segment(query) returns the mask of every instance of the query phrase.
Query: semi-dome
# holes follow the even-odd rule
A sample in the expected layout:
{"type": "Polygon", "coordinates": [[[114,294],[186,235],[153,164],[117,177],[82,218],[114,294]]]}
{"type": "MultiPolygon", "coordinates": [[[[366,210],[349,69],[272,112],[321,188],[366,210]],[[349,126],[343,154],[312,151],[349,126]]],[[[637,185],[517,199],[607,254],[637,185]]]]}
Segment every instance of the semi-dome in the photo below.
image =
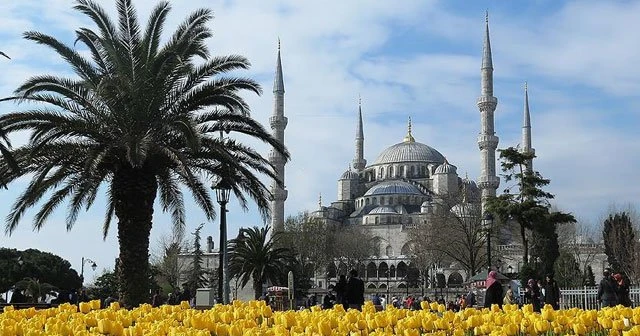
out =
{"type": "Polygon", "coordinates": [[[442,164],[436,168],[435,173],[436,174],[456,174],[457,172],[457,167],[448,163],[449,162],[445,159],[443,164],[442,164]]]}
{"type": "Polygon", "coordinates": [[[343,173],[340,179],[343,180],[349,180],[358,179],[359,177],[358,173],[350,169],[343,173]]]}
{"type": "Polygon", "coordinates": [[[378,206],[369,212],[369,214],[397,214],[397,213],[394,208],[387,206],[378,206]]]}
{"type": "Polygon", "coordinates": [[[405,181],[397,180],[392,181],[385,181],[375,185],[368,190],[364,195],[365,196],[377,195],[390,194],[403,194],[422,195],[423,193],[414,185],[405,181]]]}
{"type": "Polygon", "coordinates": [[[378,156],[374,164],[383,164],[403,162],[419,162],[440,163],[444,162],[444,156],[435,149],[423,143],[410,141],[403,141],[405,142],[398,143],[387,148],[378,156]]]}

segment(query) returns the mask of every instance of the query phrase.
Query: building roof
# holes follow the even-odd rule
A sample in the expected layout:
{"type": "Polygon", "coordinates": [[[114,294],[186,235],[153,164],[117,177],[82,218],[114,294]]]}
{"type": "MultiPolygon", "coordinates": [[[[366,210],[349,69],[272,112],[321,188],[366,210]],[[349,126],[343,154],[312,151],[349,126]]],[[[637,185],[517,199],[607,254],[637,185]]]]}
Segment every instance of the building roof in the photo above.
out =
{"type": "Polygon", "coordinates": [[[423,143],[411,141],[405,141],[391,146],[385,149],[377,158],[374,165],[383,164],[405,162],[426,162],[442,164],[445,160],[444,156],[435,149],[423,143]]]}
{"type": "Polygon", "coordinates": [[[405,181],[397,180],[393,180],[391,181],[385,181],[375,185],[368,190],[364,195],[365,196],[379,195],[390,194],[401,194],[424,195],[417,187],[410,183],[405,181]]]}
{"type": "Polygon", "coordinates": [[[397,213],[394,208],[393,208],[389,206],[378,206],[368,213],[371,215],[372,214],[397,214],[397,213]]]}

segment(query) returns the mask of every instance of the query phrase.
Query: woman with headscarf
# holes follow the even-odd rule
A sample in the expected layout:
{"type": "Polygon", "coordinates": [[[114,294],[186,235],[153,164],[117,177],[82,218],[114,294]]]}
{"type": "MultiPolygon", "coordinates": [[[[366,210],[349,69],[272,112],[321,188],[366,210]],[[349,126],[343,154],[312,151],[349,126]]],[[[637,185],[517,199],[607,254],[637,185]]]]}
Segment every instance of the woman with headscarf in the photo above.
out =
{"type": "Polygon", "coordinates": [[[630,307],[631,305],[629,284],[628,283],[621,274],[617,273],[613,275],[613,277],[617,284],[616,291],[616,295],[618,299],[618,303],[626,307],[630,307]]]}
{"type": "Polygon", "coordinates": [[[486,290],[484,303],[484,307],[490,308],[492,304],[496,304],[502,308],[503,294],[503,290],[502,286],[498,280],[497,282],[497,272],[491,271],[488,276],[485,282],[486,290]]]}
{"type": "Polygon", "coordinates": [[[540,298],[541,294],[540,292],[540,288],[537,283],[534,279],[529,279],[525,288],[525,292],[524,296],[525,304],[532,304],[534,312],[540,312],[541,308],[541,303],[540,298]]]}

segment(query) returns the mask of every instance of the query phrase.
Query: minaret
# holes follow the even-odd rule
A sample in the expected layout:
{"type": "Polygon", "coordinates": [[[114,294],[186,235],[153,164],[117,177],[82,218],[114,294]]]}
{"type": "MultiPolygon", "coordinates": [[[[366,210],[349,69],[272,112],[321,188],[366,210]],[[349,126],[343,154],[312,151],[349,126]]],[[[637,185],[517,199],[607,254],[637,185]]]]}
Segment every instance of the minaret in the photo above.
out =
{"type": "Polygon", "coordinates": [[[499,179],[496,175],[496,150],[499,139],[495,134],[494,125],[494,114],[497,104],[497,98],[493,96],[493,69],[488,20],[488,11],[485,18],[486,24],[483,51],[481,73],[481,94],[476,101],[481,114],[481,130],[478,139],[478,143],[481,155],[481,174],[478,180],[478,185],[481,190],[482,202],[483,209],[485,209],[485,203],[487,198],[496,196],[496,190],[499,185],[499,179]]]}
{"type": "MultiPolygon", "coordinates": [[[[531,130],[530,115],[529,107],[528,90],[527,84],[525,81],[524,89],[525,93],[524,104],[524,111],[522,133],[521,152],[526,153],[535,154],[535,149],[532,148],[531,130]]],[[[533,172],[533,160],[529,160],[526,166],[528,172],[533,172]]]]}
{"type": "Polygon", "coordinates": [[[355,156],[353,162],[353,167],[356,172],[360,172],[364,169],[366,165],[366,161],[364,158],[364,139],[363,124],[362,115],[361,100],[359,97],[358,116],[358,123],[356,132],[355,143],[355,156]]]}
{"type": "MultiPolygon", "coordinates": [[[[285,166],[286,160],[279,152],[272,150],[269,156],[270,163],[274,166],[277,177],[281,184],[280,186],[274,179],[271,186],[271,192],[273,197],[271,203],[271,227],[274,232],[279,232],[284,230],[284,203],[287,198],[288,193],[284,186],[285,178],[285,166]]],[[[273,135],[280,143],[284,144],[284,133],[288,120],[284,115],[284,93],[285,93],[280,51],[280,42],[278,39],[278,46],[277,61],[273,88],[274,100],[273,114],[269,119],[270,125],[273,135]]]]}

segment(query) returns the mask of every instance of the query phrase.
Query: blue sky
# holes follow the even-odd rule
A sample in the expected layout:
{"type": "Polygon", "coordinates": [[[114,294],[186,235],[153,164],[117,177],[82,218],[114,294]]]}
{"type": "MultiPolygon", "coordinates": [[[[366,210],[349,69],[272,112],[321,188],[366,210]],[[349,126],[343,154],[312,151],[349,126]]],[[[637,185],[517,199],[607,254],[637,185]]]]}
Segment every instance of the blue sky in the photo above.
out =
{"type": "MultiPolygon", "coordinates": [[[[265,92],[261,97],[246,95],[256,119],[266,123],[272,111],[271,84],[273,80],[277,37],[281,39],[285,78],[287,127],[286,143],[293,156],[285,175],[289,198],[286,205],[286,214],[316,209],[319,192],[327,202],[336,198],[336,181],[353,157],[358,94],[362,96],[365,128],[365,156],[371,163],[383,149],[402,140],[409,115],[413,118],[415,139],[439,150],[463,173],[475,179],[479,173],[480,158],[475,139],[479,130],[479,113],[474,103],[480,88],[480,67],[485,8],[489,10],[495,73],[495,95],[500,99],[495,118],[501,148],[517,145],[520,140],[524,82],[528,80],[533,130],[533,144],[539,157],[534,167],[553,182],[547,189],[556,194],[556,206],[573,213],[586,225],[597,225],[613,204],[636,206],[640,192],[634,183],[640,161],[640,144],[637,133],[640,103],[640,44],[640,1],[402,1],[175,1],[165,32],[169,32],[194,8],[209,7],[217,14],[211,24],[215,35],[209,42],[214,54],[243,54],[254,64],[246,74],[262,82],[265,92]]],[[[0,96],[5,96],[31,75],[48,73],[70,75],[69,70],[51,51],[19,38],[26,29],[50,33],[69,43],[74,43],[73,30],[90,23],[72,10],[72,0],[13,0],[0,3],[0,48],[13,58],[0,60],[0,96]]],[[[65,210],[60,209],[40,232],[32,232],[29,215],[11,236],[0,236],[0,246],[41,249],[61,255],[79,269],[82,256],[92,259],[102,268],[111,268],[118,252],[115,229],[104,242],[100,234],[105,202],[98,201],[91,210],[82,215],[70,233],[64,227],[65,210]]],[[[237,204],[230,204],[230,238],[240,226],[263,225],[254,208],[244,213],[237,204]]],[[[152,253],[161,236],[170,233],[170,221],[157,209],[152,232],[152,253]]],[[[26,183],[21,181],[0,192],[0,214],[4,215],[26,183]]],[[[187,232],[191,232],[205,218],[189,199],[187,232]]],[[[156,1],[134,0],[143,19],[156,1]]],[[[208,223],[203,232],[218,241],[218,223],[208,223]]],[[[17,106],[0,104],[0,114],[15,110],[17,106]]],[[[101,1],[112,14],[114,9],[113,1],[101,1]]],[[[24,134],[12,138],[17,144],[24,140],[24,134]]],[[[255,145],[266,154],[268,147],[255,145]]]]}

